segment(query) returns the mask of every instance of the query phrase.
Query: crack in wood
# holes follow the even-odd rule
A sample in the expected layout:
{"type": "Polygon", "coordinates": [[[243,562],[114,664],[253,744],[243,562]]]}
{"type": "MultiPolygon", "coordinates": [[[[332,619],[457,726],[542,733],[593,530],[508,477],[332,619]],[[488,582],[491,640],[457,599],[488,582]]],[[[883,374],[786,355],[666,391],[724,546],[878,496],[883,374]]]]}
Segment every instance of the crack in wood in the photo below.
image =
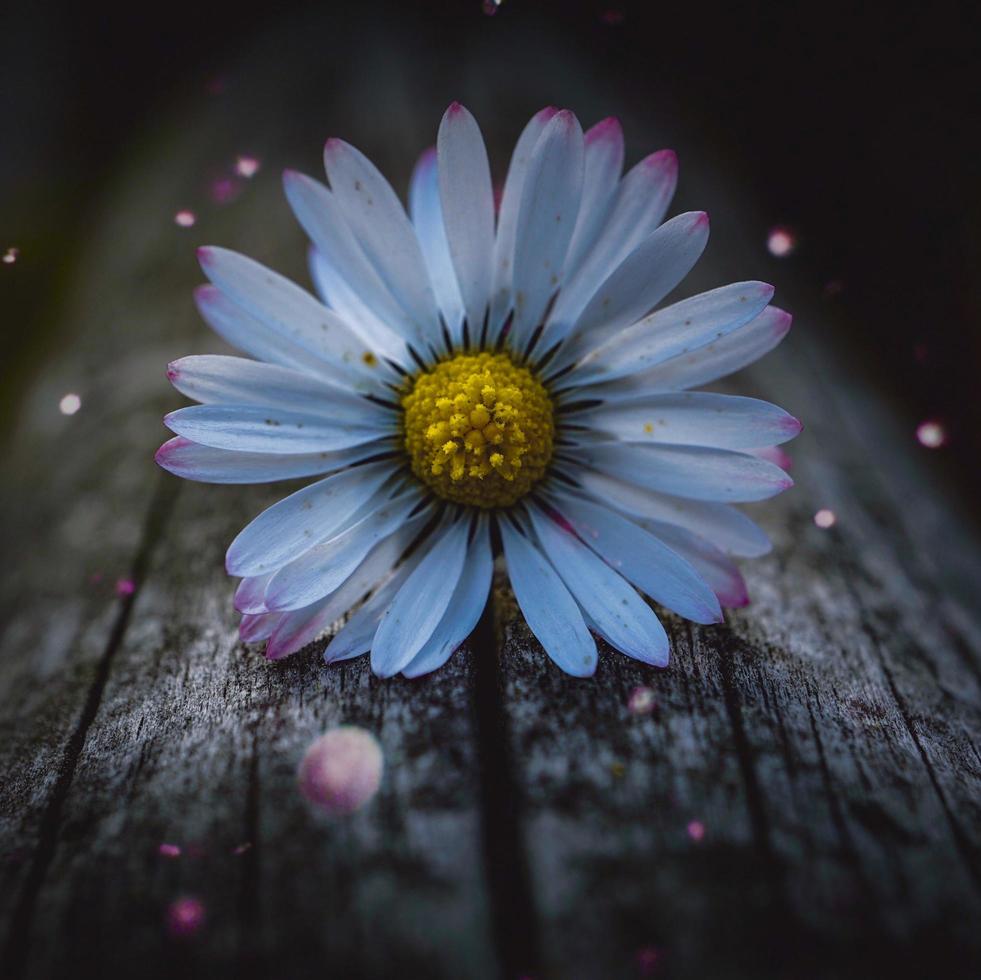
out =
{"type": "Polygon", "coordinates": [[[538,915],[535,905],[528,859],[521,824],[521,793],[518,773],[513,764],[507,717],[503,706],[495,625],[495,606],[493,591],[469,643],[475,671],[474,695],[477,753],[480,775],[480,811],[485,875],[502,979],[509,980],[519,976],[539,976],[541,960],[537,929],[538,915]]]}
{"type": "Polygon", "coordinates": [[[66,745],[58,775],[42,817],[38,841],[29,870],[10,918],[10,925],[0,962],[6,964],[4,976],[13,980],[24,972],[30,948],[31,931],[37,900],[58,845],[62,813],[89,731],[97,716],[115,655],[123,640],[154,551],[161,538],[181,486],[165,474],[160,474],[146,514],[138,548],[131,567],[130,577],[135,586],[130,593],[121,597],[117,614],[75,727],[66,745]]]}

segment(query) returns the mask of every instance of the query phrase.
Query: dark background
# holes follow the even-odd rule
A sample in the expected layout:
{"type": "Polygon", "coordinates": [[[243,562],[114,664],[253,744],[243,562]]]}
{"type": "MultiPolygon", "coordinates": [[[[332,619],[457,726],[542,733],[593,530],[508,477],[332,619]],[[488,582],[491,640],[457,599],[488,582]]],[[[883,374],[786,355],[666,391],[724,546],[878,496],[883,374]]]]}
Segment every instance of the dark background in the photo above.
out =
{"type": "Polygon", "coordinates": [[[942,420],[950,440],[930,461],[949,470],[972,498],[981,487],[977,373],[981,360],[978,224],[981,196],[978,178],[978,18],[973,5],[826,4],[568,3],[507,0],[489,17],[478,0],[343,4],[212,2],[110,6],[44,1],[9,5],[0,19],[0,119],[4,135],[0,171],[0,249],[20,248],[17,264],[0,266],[4,329],[0,406],[6,427],[15,416],[19,394],[57,342],[58,302],[104,188],[160,114],[205,92],[226,70],[242,72],[241,54],[268,39],[324,32],[354,16],[362,26],[349,56],[370,58],[373,39],[387,31],[406,32],[428,53],[414,69],[471,76],[482,58],[507,59],[547,41],[622,98],[624,111],[656,119],[660,132],[695,134],[706,157],[698,166],[722,173],[753,202],[760,224],[746,233],[759,244],[758,277],[775,281],[792,269],[797,282],[836,312],[827,318],[856,357],[866,361],[905,418],[912,452],[929,453],[914,440],[918,421],[942,420]],[[778,262],[765,253],[766,230],[779,223],[794,227],[800,239],[795,254],[778,262]]]}

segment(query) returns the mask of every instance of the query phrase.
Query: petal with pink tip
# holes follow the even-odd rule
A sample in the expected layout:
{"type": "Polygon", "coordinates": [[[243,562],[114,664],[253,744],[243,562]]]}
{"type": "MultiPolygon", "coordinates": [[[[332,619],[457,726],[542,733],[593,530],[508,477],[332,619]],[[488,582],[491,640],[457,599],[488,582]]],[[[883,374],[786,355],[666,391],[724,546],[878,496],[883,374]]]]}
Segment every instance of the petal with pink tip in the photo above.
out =
{"type": "Polygon", "coordinates": [[[617,118],[609,117],[590,128],[584,135],[584,174],[582,199],[574,233],[568,249],[564,269],[564,275],[567,280],[576,272],[594,244],[608,216],[617,191],[624,158],[624,144],[622,128],[617,118]]]}
{"type": "Polygon", "coordinates": [[[247,452],[277,454],[300,454],[338,451],[369,443],[391,434],[391,426],[386,422],[367,419],[362,422],[330,421],[322,417],[272,408],[232,405],[193,405],[169,413],[163,421],[173,432],[190,440],[213,448],[247,452]]]}
{"type": "Polygon", "coordinates": [[[583,541],[621,575],[653,600],[692,621],[708,624],[721,621],[721,611],[714,592],[691,564],[637,524],[611,509],[567,492],[555,494],[555,508],[569,522],[583,541]]]}
{"type": "Polygon", "coordinates": [[[643,242],[661,223],[674,192],[677,181],[677,159],[673,151],[666,150],[650,155],[632,168],[620,183],[608,217],[591,248],[587,252],[577,270],[571,272],[550,315],[544,340],[546,347],[565,337],[595,292],[633,250],[643,242]]]}
{"type": "MultiPolygon", "coordinates": [[[[699,294],[656,311],[590,349],[579,361],[574,372],[560,381],[557,387],[582,386],[598,382],[606,382],[645,371],[667,360],[692,353],[710,343],[714,343],[753,320],[766,306],[773,294],[773,287],[765,283],[751,281],[735,283],[699,294]]],[[[583,348],[591,343],[594,337],[583,337],[583,348]]]]}
{"type": "Polygon", "coordinates": [[[202,404],[229,406],[261,406],[323,417],[336,421],[384,425],[388,422],[394,432],[395,420],[392,412],[361,396],[289,368],[242,358],[220,355],[191,355],[172,362],[168,369],[168,378],[178,391],[202,404]]]}
{"type": "Polygon", "coordinates": [[[790,330],[792,319],[791,314],[770,305],[754,319],[740,328],[688,353],[663,362],[640,374],[628,376],[619,383],[624,396],[628,397],[640,390],[689,388],[715,381],[754,363],[778,345],[790,330]]]}
{"type": "Polygon", "coordinates": [[[775,405],[758,399],[707,392],[686,392],[652,394],[627,402],[614,403],[571,413],[567,417],[569,424],[586,426],[595,432],[606,433],[626,442],[705,446],[724,449],[749,450],[762,445],[776,445],[794,438],[802,430],[799,421],[775,405]]]}
{"type": "Polygon", "coordinates": [[[177,435],[161,446],[155,457],[156,462],[164,469],[180,477],[206,483],[225,484],[265,483],[329,473],[346,467],[383,453],[391,453],[396,447],[393,440],[385,439],[333,452],[298,454],[247,453],[202,446],[177,435]]]}
{"type": "Polygon", "coordinates": [[[513,276],[514,316],[508,343],[515,351],[523,351],[544,314],[550,299],[560,288],[565,257],[578,215],[583,182],[583,135],[577,119],[571,112],[565,110],[556,114],[546,125],[531,154],[523,186],[515,237],[513,276]]]}
{"type": "Polygon", "coordinates": [[[605,443],[599,445],[582,447],[577,451],[583,463],[612,474],[622,480],[659,492],[697,500],[721,502],[742,502],[767,499],[789,488],[794,483],[779,467],[750,455],[729,450],[686,445],[668,445],[605,443]]]}
{"type": "Polygon", "coordinates": [[[675,525],[654,521],[641,522],[643,527],[660,540],[678,555],[687,560],[717,596],[721,605],[728,608],[743,607],[750,602],[745,582],[736,564],[716,547],[697,534],[675,525]]]}
{"type": "Polygon", "coordinates": [[[598,501],[614,507],[635,518],[655,520],[678,526],[703,536],[725,553],[746,557],[758,557],[771,551],[771,544],[765,533],[748,517],[737,509],[727,504],[686,499],[659,493],[646,488],[639,487],[610,475],[590,470],[580,470],[572,474],[577,483],[598,501]]]}
{"type": "Polygon", "coordinates": [[[513,305],[513,295],[512,284],[516,235],[525,179],[536,145],[548,123],[559,111],[553,107],[546,107],[534,115],[524,128],[513,150],[501,198],[494,247],[493,287],[491,312],[488,327],[488,343],[495,343],[513,305]]]}

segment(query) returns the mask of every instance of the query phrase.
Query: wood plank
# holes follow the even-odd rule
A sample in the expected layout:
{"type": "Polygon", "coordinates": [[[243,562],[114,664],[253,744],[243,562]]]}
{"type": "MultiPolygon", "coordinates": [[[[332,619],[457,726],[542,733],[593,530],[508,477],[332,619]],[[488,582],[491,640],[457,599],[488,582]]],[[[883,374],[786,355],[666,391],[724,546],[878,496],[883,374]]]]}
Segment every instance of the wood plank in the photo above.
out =
{"type": "Polygon", "coordinates": [[[508,620],[503,658],[504,696],[519,787],[550,976],[622,975],[655,958],[678,976],[859,976],[871,969],[906,976],[926,975],[942,961],[953,976],[974,976],[981,957],[976,927],[981,911],[977,841],[981,772],[975,750],[981,730],[977,677],[979,634],[974,615],[946,590],[952,575],[936,576],[936,544],[923,552],[905,537],[899,514],[940,527],[956,551],[945,555],[954,571],[977,560],[976,544],[946,499],[924,500],[927,480],[892,461],[914,452],[852,380],[808,339],[791,343],[757,375],[749,390],[780,400],[807,419],[809,432],[794,446],[796,489],[759,510],[775,542],[774,554],[745,566],[754,604],[729,615],[726,627],[696,627],[670,618],[674,657],[668,672],[654,672],[608,652],[593,683],[571,686],[549,665],[521,622],[508,620]],[[659,709],[649,717],[632,717],[626,706],[631,688],[642,683],[653,686],[659,709]],[[835,510],[839,522],[831,532],[815,528],[811,515],[825,505],[835,510]],[[542,722],[561,703],[562,725],[542,722]],[[688,834],[690,821],[704,825],[704,838],[688,834]],[[864,447],[877,446],[873,464],[864,447]]]}
{"type": "MultiPolygon", "coordinates": [[[[275,666],[237,644],[221,552],[238,526],[281,491],[182,487],[151,465],[163,408],[174,405],[161,368],[173,356],[215,348],[193,314],[188,291],[197,280],[189,237],[169,222],[176,207],[202,201],[194,239],[226,243],[302,278],[302,243],[278,191],[275,166],[305,159],[311,171],[324,125],[372,151],[386,146],[385,168],[403,177],[447,97],[438,83],[400,92],[388,129],[361,112],[387,91],[380,69],[410,78],[411,43],[399,41],[344,90],[345,100],[313,110],[321,47],[287,79],[268,53],[227,100],[178,118],[147,145],[102,207],[65,310],[59,348],[33,391],[4,462],[17,477],[1,484],[3,536],[19,570],[2,581],[0,663],[0,938],[6,942],[2,975],[53,976],[86,970],[127,975],[357,975],[628,977],[653,969],[678,977],[919,975],[976,976],[979,966],[979,634],[975,615],[978,544],[864,377],[828,353],[824,314],[806,292],[780,299],[801,315],[789,345],[752,378],[748,390],[781,401],[809,424],[795,452],[798,489],[759,510],[777,549],[746,569],[755,603],[712,630],[667,617],[675,654],[669,671],[654,672],[605,651],[595,680],[573,683],[548,664],[503,587],[498,589],[499,655],[490,619],[447,669],[425,682],[376,682],[361,662],[327,670],[313,649],[275,666]],[[388,765],[381,793],[352,820],[324,821],[296,793],[295,768],[309,740],[338,721],[360,724],[380,736],[388,765]],[[208,205],[200,179],[259,132],[271,151],[264,172],[231,209],[208,205]],[[202,898],[208,919],[191,941],[166,936],[167,904],[184,894],[202,898]],[[658,710],[636,717],[625,708],[631,689],[651,684],[658,710]],[[69,420],[56,414],[58,397],[82,385],[83,411],[69,420]],[[821,532],[810,517],[822,505],[837,511],[838,527],[821,532]],[[135,580],[132,597],[114,595],[117,578],[135,580]],[[179,859],[160,855],[161,842],[180,844],[179,859]]],[[[692,290],[757,273],[727,186],[687,176],[681,203],[710,207],[718,242],[692,290]]],[[[521,79],[490,91],[476,67],[470,93],[503,159],[499,136],[512,137],[521,79]]],[[[575,107],[598,118],[601,97],[580,84],[575,107]]]]}
{"type": "Polygon", "coordinates": [[[463,655],[429,684],[379,682],[362,663],[331,671],[314,654],[272,664],[239,643],[221,558],[226,540],[266,494],[205,487],[187,487],[140,594],[63,808],[61,841],[38,901],[35,935],[59,935],[59,942],[36,949],[28,976],[62,976],[77,962],[126,975],[224,974],[263,967],[301,976],[314,964],[328,964],[343,975],[390,975],[397,964],[409,964],[424,975],[484,977],[494,973],[482,879],[469,658],[463,655]],[[349,819],[326,819],[304,803],[297,789],[296,770],[307,745],[326,728],[342,723],[361,725],[379,736],[388,766],[383,791],[369,808],[349,819]],[[198,942],[174,943],[165,928],[168,905],[184,894],[202,900],[208,921],[198,942]],[[177,843],[184,853],[177,859],[157,854],[160,842],[177,843]],[[108,950],[91,937],[113,937],[108,950]]]}

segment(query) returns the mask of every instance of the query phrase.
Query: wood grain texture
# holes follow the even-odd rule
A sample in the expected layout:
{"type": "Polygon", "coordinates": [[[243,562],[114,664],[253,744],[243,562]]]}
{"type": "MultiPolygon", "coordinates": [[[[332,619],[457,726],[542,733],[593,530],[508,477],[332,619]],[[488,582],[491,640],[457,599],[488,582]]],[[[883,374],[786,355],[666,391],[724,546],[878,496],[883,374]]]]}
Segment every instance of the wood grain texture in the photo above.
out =
{"type": "MultiPolygon", "coordinates": [[[[363,661],[326,669],[314,647],[279,665],[238,643],[221,554],[235,531],[284,489],[184,486],[152,465],[162,413],[178,403],[164,381],[166,361],[185,353],[220,349],[198,323],[189,295],[197,280],[192,243],[226,243],[303,279],[303,242],[281,199],[275,168],[293,162],[314,170],[316,142],[330,130],[366,147],[401,183],[448,97],[439,79],[424,87],[404,72],[405,58],[378,52],[326,110],[314,112],[310,83],[324,56],[312,45],[289,78],[272,56],[258,65],[228,100],[176,116],[133,154],[104,201],[63,309],[56,343],[3,456],[0,519],[9,565],[0,590],[0,976],[388,976],[541,978],[976,976],[981,968],[981,662],[977,578],[981,553],[967,523],[864,374],[828,338],[833,309],[781,281],[780,301],[799,315],[789,342],[736,388],[778,401],[808,424],[794,450],[796,489],[754,510],[775,541],[774,553],[745,567],[753,602],[711,629],[666,616],[674,650],[670,668],[656,672],[603,649],[596,678],[577,682],[558,673],[529,633],[500,574],[494,609],[446,669],[420,682],[374,680],[363,661]],[[359,724],[379,736],[387,763],[381,793],[357,816],[330,821],[312,811],[296,792],[296,768],[311,739],[335,723],[359,724]],[[265,168],[233,206],[207,205],[200,179],[260,132],[266,142],[265,168]],[[168,905],[184,894],[202,898],[208,917],[196,936],[176,941],[165,929],[168,905]],[[627,709],[631,689],[651,685],[657,709],[639,717],[627,709]],[[173,211],[196,201],[201,219],[191,235],[171,225],[173,211]],[[57,399],[68,389],[81,391],[84,409],[69,420],[57,414],[57,399]],[[820,506],[836,511],[837,526],[820,531],[811,518],[820,506]],[[385,103],[389,122],[361,118],[359,105],[385,103]],[[159,855],[160,842],[180,844],[180,858],[159,855]],[[133,595],[116,595],[117,579],[134,581],[133,595]]],[[[485,118],[496,158],[525,108],[519,79],[491,66],[497,87],[476,76],[459,91],[485,118]]],[[[689,286],[693,290],[754,274],[754,244],[726,232],[689,286]]],[[[720,189],[693,177],[682,201],[708,203],[717,225],[738,227],[739,207],[715,208],[720,189]]],[[[601,98],[565,72],[586,122],[599,117],[601,98]]],[[[537,54],[563,76],[560,52],[537,54]]]]}

